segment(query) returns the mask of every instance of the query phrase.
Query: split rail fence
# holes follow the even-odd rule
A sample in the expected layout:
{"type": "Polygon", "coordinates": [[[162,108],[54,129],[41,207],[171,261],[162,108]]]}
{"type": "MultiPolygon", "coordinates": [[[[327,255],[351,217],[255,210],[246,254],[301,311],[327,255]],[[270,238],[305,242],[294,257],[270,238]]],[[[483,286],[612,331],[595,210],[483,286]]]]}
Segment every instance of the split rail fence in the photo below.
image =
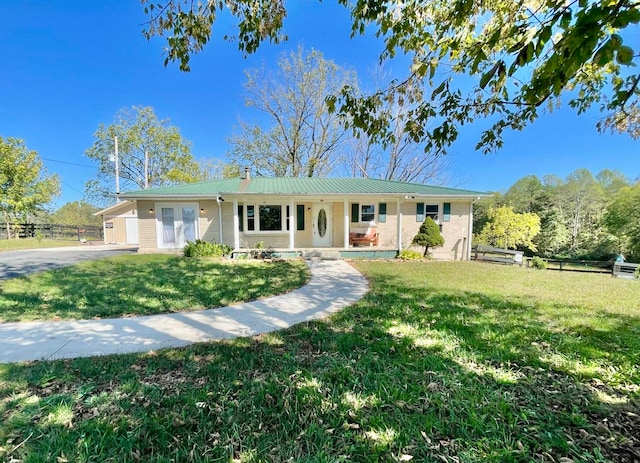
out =
{"type": "MultiPolygon", "coordinates": [[[[87,225],[77,226],[54,224],[10,224],[12,237],[25,238],[39,238],[65,241],[100,240],[104,239],[102,226],[87,225]]],[[[0,224],[0,239],[8,239],[7,228],[7,224],[0,224]]]]}

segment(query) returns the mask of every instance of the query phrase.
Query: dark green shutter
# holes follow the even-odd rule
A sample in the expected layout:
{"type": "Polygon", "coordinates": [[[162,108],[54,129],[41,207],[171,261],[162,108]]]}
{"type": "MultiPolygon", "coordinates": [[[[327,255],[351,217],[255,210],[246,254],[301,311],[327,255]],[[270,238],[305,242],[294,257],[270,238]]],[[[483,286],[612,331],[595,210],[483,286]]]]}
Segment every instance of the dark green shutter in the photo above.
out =
{"type": "Polygon", "coordinates": [[[386,221],[387,208],[387,204],[385,203],[380,203],[379,206],[378,222],[381,223],[385,223],[386,221]]]}
{"type": "Polygon", "coordinates": [[[290,214],[290,207],[288,204],[286,207],[286,230],[289,231],[290,229],[290,223],[291,219],[290,214]]]}
{"type": "Polygon", "coordinates": [[[447,222],[450,221],[451,209],[451,203],[444,203],[443,206],[443,222],[447,222]]]}
{"type": "Polygon", "coordinates": [[[357,203],[353,203],[351,207],[351,222],[359,222],[359,204],[357,203]]]}
{"type": "Polygon", "coordinates": [[[424,203],[417,203],[416,206],[416,221],[419,222],[424,222],[425,218],[425,207],[424,203]]]}
{"type": "Polygon", "coordinates": [[[303,204],[299,204],[296,206],[297,214],[296,212],[297,222],[297,230],[302,231],[300,230],[304,230],[305,226],[305,207],[303,204]]]}
{"type": "Polygon", "coordinates": [[[244,206],[239,204],[237,208],[239,220],[239,231],[241,232],[243,231],[244,213],[244,206]]]}

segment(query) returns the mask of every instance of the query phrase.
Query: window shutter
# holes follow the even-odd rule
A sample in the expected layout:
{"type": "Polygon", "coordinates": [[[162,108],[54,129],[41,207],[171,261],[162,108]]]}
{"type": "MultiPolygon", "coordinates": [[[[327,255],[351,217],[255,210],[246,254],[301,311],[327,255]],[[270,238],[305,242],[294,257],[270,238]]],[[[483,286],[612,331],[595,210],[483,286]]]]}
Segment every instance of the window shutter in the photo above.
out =
{"type": "Polygon", "coordinates": [[[379,206],[378,222],[381,223],[385,223],[386,221],[386,216],[387,204],[385,203],[380,203],[379,206]]]}
{"type": "Polygon", "coordinates": [[[286,207],[286,230],[289,231],[290,229],[290,223],[291,219],[290,214],[290,207],[288,204],[286,207]]]}
{"type": "Polygon", "coordinates": [[[451,209],[451,203],[444,203],[443,206],[443,222],[447,222],[450,221],[451,209]]]}
{"type": "Polygon", "coordinates": [[[352,203],[351,208],[351,222],[359,222],[359,204],[357,203],[352,203]]]}
{"type": "Polygon", "coordinates": [[[419,222],[424,222],[425,218],[425,214],[424,212],[425,210],[424,203],[417,203],[416,206],[416,221],[419,222]]]}
{"type": "Polygon", "coordinates": [[[297,210],[296,216],[297,220],[297,230],[304,230],[305,226],[305,208],[304,204],[299,204],[296,206],[297,210]]]}
{"type": "Polygon", "coordinates": [[[239,220],[239,230],[241,233],[244,229],[243,224],[244,226],[244,206],[239,204],[237,208],[239,220]]]}

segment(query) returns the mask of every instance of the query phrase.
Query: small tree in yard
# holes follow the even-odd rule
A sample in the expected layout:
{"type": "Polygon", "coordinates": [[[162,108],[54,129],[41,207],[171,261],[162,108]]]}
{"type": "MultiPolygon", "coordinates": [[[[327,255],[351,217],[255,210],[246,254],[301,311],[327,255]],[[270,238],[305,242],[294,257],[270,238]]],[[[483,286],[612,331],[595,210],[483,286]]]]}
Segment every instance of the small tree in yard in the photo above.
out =
{"type": "Polygon", "coordinates": [[[417,235],[413,239],[412,243],[418,245],[425,247],[423,257],[427,257],[429,247],[434,247],[444,245],[444,239],[440,232],[439,227],[431,217],[427,217],[421,226],[417,235]]]}

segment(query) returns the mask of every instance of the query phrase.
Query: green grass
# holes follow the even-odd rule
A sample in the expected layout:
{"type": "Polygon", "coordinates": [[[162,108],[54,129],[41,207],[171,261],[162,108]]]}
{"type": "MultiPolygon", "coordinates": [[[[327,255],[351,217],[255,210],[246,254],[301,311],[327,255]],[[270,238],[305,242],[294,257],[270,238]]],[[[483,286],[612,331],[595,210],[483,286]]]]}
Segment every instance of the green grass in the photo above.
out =
{"type": "Polygon", "coordinates": [[[537,271],[473,263],[363,262],[356,264],[371,281],[371,292],[360,302],[331,317],[272,334],[144,354],[0,366],[0,460],[99,462],[239,461],[246,462],[375,462],[384,461],[453,462],[563,462],[638,461],[640,420],[640,283],[632,280],[617,280],[608,276],[537,271]]]}
{"type": "Polygon", "coordinates": [[[166,255],[127,255],[82,263],[72,266],[0,282],[0,322],[36,320],[85,319],[166,313],[222,306],[235,302],[251,300],[292,290],[304,284],[308,275],[303,261],[239,262],[210,259],[191,259],[166,255]]]}
{"type": "Polygon", "coordinates": [[[66,241],[47,239],[26,238],[24,239],[13,239],[9,240],[5,239],[0,239],[0,252],[42,248],[65,247],[77,246],[81,244],[79,241],[66,241]]]}

